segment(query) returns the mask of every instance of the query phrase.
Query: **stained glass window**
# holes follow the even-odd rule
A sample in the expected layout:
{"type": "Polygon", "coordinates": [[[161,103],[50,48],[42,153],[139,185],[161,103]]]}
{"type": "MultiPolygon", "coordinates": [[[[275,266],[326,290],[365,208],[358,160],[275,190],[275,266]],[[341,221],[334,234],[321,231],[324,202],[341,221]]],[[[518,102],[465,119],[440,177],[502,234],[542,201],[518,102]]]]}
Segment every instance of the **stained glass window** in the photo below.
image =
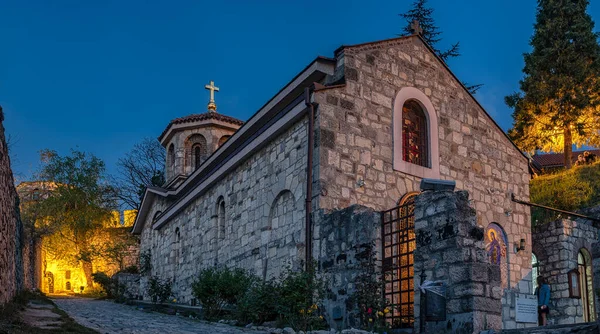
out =
{"type": "Polygon", "coordinates": [[[420,166],[429,167],[428,156],[428,141],[427,120],[423,110],[419,103],[413,100],[404,103],[402,115],[402,152],[403,160],[420,166]]]}

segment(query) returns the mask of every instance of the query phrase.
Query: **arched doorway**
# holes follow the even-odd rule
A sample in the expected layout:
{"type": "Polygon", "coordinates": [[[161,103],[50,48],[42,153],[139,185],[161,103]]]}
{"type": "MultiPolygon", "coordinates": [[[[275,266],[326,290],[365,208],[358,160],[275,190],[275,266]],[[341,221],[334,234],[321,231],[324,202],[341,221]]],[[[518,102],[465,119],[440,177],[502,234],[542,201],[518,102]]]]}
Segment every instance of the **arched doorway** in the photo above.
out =
{"type": "Polygon", "coordinates": [[[46,272],[45,276],[46,278],[47,285],[47,289],[48,293],[53,294],[54,292],[54,277],[52,272],[46,272]]]}
{"type": "Polygon", "coordinates": [[[591,257],[588,251],[584,248],[581,248],[578,254],[578,262],[579,282],[583,313],[584,322],[591,322],[596,320],[596,315],[594,301],[594,291],[593,287],[591,257]]]}
{"type": "Polygon", "coordinates": [[[383,271],[385,283],[384,296],[391,307],[392,312],[387,316],[387,322],[393,328],[413,328],[414,322],[414,264],[413,253],[416,246],[414,227],[414,200],[417,193],[408,193],[399,202],[399,206],[382,213],[382,237],[383,271]]]}

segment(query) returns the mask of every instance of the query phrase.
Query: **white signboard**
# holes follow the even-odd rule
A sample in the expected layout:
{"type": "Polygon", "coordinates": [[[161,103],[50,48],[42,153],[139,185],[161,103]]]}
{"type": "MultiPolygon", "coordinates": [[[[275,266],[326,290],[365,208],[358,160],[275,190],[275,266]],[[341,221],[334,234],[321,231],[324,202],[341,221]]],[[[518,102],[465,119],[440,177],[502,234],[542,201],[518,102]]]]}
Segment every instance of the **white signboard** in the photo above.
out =
{"type": "Polygon", "coordinates": [[[516,322],[534,323],[538,323],[538,304],[536,299],[524,298],[516,297],[516,322]]]}

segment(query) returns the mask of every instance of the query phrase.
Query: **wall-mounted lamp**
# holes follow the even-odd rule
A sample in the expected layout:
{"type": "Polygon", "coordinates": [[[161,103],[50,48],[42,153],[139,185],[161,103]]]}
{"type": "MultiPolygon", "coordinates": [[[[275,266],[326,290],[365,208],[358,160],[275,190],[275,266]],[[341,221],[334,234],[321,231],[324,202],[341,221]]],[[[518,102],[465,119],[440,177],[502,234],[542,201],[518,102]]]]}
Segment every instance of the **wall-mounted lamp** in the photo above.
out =
{"type": "Polygon", "coordinates": [[[360,188],[364,187],[365,183],[366,182],[362,179],[358,179],[356,183],[356,186],[360,188]]]}
{"type": "Polygon", "coordinates": [[[525,239],[521,238],[523,239],[520,239],[520,244],[514,243],[515,253],[518,253],[520,251],[524,251],[525,249],[525,239]]]}

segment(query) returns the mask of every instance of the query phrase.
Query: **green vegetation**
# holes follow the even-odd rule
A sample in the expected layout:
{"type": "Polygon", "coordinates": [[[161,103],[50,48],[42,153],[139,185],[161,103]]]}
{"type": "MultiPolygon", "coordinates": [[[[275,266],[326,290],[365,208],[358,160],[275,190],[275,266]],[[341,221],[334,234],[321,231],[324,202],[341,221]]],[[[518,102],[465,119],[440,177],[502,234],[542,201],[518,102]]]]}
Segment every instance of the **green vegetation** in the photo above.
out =
{"type": "Polygon", "coordinates": [[[192,285],[192,292],[202,306],[204,317],[209,320],[214,320],[221,316],[227,306],[236,306],[239,299],[240,300],[256,279],[253,275],[242,269],[233,269],[217,267],[212,267],[201,270],[196,281],[192,285]]]}
{"type": "MultiPolygon", "coordinates": [[[[534,179],[530,183],[530,202],[569,211],[577,211],[600,204],[600,162],[591,165],[577,166],[569,170],[565,170],[554,174],[540,176],[534,179]]],[[[538,208],[532,208],[532,221],[533,225],[546,223],[566,215],[555,212],[538,208]]]]}
{"type": "Polygon", "coordinates": [[[267,321],[276,321],[279,327],[290,326],[297,330],[314,330],[328,328],[318,305],[324,296],[325,286],[323,279],[317,277],[315,271],[285,271],[277,280],[273,279],[265,281],[254,275],[241,269],[233,269],[216,267],[203,269],[192,286],[193,293],[203,307],[204,319],[215,320],[221,318],[232,318],[242,325],[252,323],[257,325],[267,321]]]}
{"type": "Polygon", "coordinates": [[[153,303],[165,303],[172,295],[172,282],[169,280],[162,280],[155,276],[149,277],[147,293],[149,294],[151,298],[153,303]]]}

